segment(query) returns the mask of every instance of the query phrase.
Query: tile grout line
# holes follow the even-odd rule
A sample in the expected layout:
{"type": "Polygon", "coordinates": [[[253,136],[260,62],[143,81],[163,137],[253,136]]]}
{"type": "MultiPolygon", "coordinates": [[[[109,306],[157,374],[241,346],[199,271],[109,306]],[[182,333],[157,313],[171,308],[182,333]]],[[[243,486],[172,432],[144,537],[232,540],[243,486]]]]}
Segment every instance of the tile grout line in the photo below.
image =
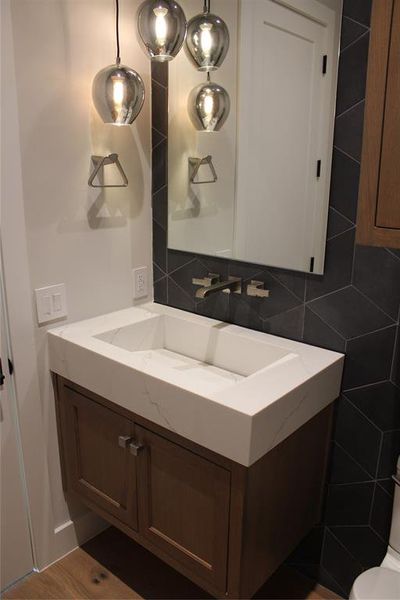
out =
{"type": "Polygon", "coordinates": [[[341,48],[340,55],[341,55],[344,53],[350,48],[356,44],[362,39],[366,36],[370,34],[370,30],[368,27],[367,30],[362,33],[359,37],[354,40],[349,44],[343,48],[343,51],[341,48]]]}
{"type": "Polygon", "coordinates": [[[346,152],[338,146],[334,144],[333,148],[340,152],[345,156],[350,159],[354,162],[359,166],[361,166],[361,162],[346,152]]]}
{"type": "Polygon", "coordinates": [[[381,435],[384,433],[368,416],[364,414],[362,410],[355,405],[348,397],[344,392],[343,395],[346,399],[356,411],[360,414],[377,430],[381,435]]]}
{"type": "MultiPolygon", "coordinates": [[[[395,369],[395,363],[396,355],[398,354],[397,349],[397,347],[400,343],[400,328],[397,324],[395,339],[394,343],[392,360],[390,374],[390,382],[394,381],[395,369]]],[[[399,357],[399,361],[400,359],[400,355],[399,357]]]]}
{"type": "Polygon", "coordinates": [[[366,388],[367,388],[385,383],[391,383],[388,379],[384,379],[372,383],[364,384],[350,388],[343,389],[342,392],[344,395],[347,391],[348,392],[359,390],[366,388]]]}
{"type": "Polygon", "coordinates": [[[394,321],[393,323],[381,328],[379,328],[363,334],[349,338],[346,338],[346,341],[351,342],[355,340],[360,339],[369,335],[372,335],[392,328],[396,328],[398,326],[397,325],[394,321]]]}
{"type": "Polygon", "coordinates": [[[322,318],[319,314],[315,312],[310,305],[307,305],[307,308],[316,316],[328,327],[339,336],[342,340],[342,341],[346,342],[347,340],[338,330],[331,325],[326,322],[324,318],[322,318]]]}
{"type": "MultiPolygon", "coordinates": [[[[365,97],[362,98],[349,107],[340,113],[336,114],[335,119],[339,119],[343,116],[345,115],[364,102],[365,102],[365,97]]],[[[349,47],[348,45],[346,48],[349,47]]]]}
{"type": "MultiPolygon", "coordinates": [[[[334,440],[334,442],[351,460],[367,475],[369,475],[368,471],[349,453],[338,441],[334,440]]],[[[364,481],[362,483],[372,482],[375,481],[374,476],[371,474],[370,476],[371,478],[364,481]]],[[[356,482],[348,482],[351,483],[358,483],[356,482]]]]}
{"type": "Polygon", "coordinates": [[[396,325],[397,321],[383,309],[373,300],[357,287],[357,285],[353,282],[352,286],[353,286],[356,291],[372,304],[381,312],[386,316],[396,325]]]}
{"type": "Polygon", "coordinates": [[[335,207],[333,205],[329,205],[329,208],[334,212],[344,219],[348,221],[352,226],[355,226],[355,223],[341,212],[335,207]]]}

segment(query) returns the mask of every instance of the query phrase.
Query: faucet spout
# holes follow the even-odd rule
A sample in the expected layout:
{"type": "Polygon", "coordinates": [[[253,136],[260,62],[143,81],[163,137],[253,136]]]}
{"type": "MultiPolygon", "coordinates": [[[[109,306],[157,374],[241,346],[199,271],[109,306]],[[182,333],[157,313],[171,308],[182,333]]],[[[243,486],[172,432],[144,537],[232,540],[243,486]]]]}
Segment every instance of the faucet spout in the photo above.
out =
{"type": "Polygon", "coordinates": [[[225,281],[219,281],[206,286],[202,287],[196,291],[196,298],[203,299],[213,294],[221,291],[228,294],[232,293],[242,294],[242,282],[241,278],[234,277],[230,277],[225,281]]]}

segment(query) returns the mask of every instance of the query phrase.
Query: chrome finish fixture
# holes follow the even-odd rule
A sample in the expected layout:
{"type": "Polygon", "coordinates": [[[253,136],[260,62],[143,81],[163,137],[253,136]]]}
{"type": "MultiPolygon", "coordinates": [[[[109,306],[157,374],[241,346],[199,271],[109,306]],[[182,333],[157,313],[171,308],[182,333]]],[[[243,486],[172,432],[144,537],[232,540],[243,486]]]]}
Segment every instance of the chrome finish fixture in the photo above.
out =
{"type": "Polygon", "coordinates": [[[128,446],[132,440],[132,436],[119,436],[118,439],[118,445],[122,448],[127,448],[128,446]]]}
{"type": "Polygon", "coordinates": [[[268,298],[270,295],[270,291],[265,289],[264,288],[264,282],[260,281],[252,280],[247,286],[247,295],[253,297],[268,298]]]}
{"type": "Polygon", "coordinates": [[[132,455],[137,456],[138,456],[139,452],[144,449],[144,446],[134,441],[132,441],[129,445],[129,450],[132,455]]]}
{"type": "Polygon", "coordinates": [[[128,180],[126,175],[120,162],[117,154],[111,154],[106,157],[98,156],[92,156],[92,162],[96,165],[94,170],[91,175],[88,181],[89,186],[95,188],[113,188],[128,187],[128,180]],[[114,164],[115,164],[122,178],[123,183],[119,185],[98,185],[94,184],[94,180],[104,166],[114,164]]]}
{"type": "Polygon", "coordinates": [[[100,116],[105,123],[113,124],[119,126],[128,125],[132,124],[141,111],[144,101],[145,95],[144,84],[139,74],[131,68],[118,63],[107,67],[98,72],[93,82],[92,91],[93,102],[100,116]]]}
{"type": "Polygon", "coordinates": [[[192,284],[195,285],[202,286],[207,287],[205,286],[210,286],[219,281],[220,281],[220,275],[218,274],[211,273],[207,276],[209,277],[201,278],[193,278],[192,280],[192,284]]]}
{"type": "Polygon", "coordinates": [[[216,70],[221,66],[228,52],[230,41],[229,31],[225,22],[218,16],[210,13],[210,0],[204,2],[204,9],[203,14],[196,15],[189,21],[187,26],[186,49],[189,58],[198,70],[208,72],[216,70]]]}
{"type": "Polygon", "coordinates": [[[148,54],[152,60],[160,62],[170,61],[178,54],[184,42],[186,35],[186,17],[180,5],[174,0],[147,0],[139,7],[137,21],[139,34],[148,54]]]}
{"type": "Polygon", "coordinates": [[[119,0],[116,0],[116,63],[108,66],[98,72],[93,82],[92,89],[92,96],[94,104],[100,116],[105,123],[113,124],[119,126],[128,125],[132,124],[140,112],[144,103],[145,93],[144,85],[140,76],[136,71],[125,65],[121,65],[119,35],[119,0]]]}
{"type": "Polygon", "coordinates": [[[189,158],[189,179],[191,184],[196,185],[202,184],[213,183],[217,182],[218,178],[214,166],[212,162],[212,157],[213,156],[209,155],[203,158],[189,158]],[[198,174],[199,170],[202,165],[208,165],[210,169],[212,175],[212,179],[208,180],[194,180],[198,174]]]}
{"type": "Polygon", "coordinates": [[[209,132],[219,131],[228,118],[230,110],[230,100],[229,95],[225,89],[220,85],[207,80],[206,84],[202,84],[193,89],[189,95],[188,108],[189,115],[194,126],[197,130],[209,132]]]}
{"type": "MultiPolygon", "coordinates": [[[[198,290],[197,290],[195,294],[196,298],[203,299],[214,293],[220,292],[221,291],[227,294],[233,293],[240,294],[242,293],[242,279],[235,277],[228,277],[228,280],[224,281],[220,281],[220,276],[216,276],[215,274],[210,274],[209,277],[204,280],[206,284],[198,290]],[[217,281],[215,281],[215,277],[219,277],[217,281]]],[[[192,282],[195,285],[199,285],[200,280],[193,279],[192,282]]]]}

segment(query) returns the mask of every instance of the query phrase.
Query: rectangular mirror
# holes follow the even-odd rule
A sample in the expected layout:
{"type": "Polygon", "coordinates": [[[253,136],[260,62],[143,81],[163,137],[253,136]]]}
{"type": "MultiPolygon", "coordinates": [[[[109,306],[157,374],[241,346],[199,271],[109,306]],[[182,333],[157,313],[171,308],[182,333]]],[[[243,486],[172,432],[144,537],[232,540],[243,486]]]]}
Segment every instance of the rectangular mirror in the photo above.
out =
{"type": "MultiPolygon", "coordinates": [[[[192,92],[195,87],[207,84],[207,73],[196,69],[186,47],[169,65],[168,195],[169,199],[168,248],[306,272],[323,274],[329,198],[342,8],[342,0],[211,0],[211,13],[223,19],[228,27],[230,40],[228,52],[222,66],[210,73],[211,82],[223,87],[230,97],[230,114],[218,132],[199,131],[189,113],[199,106],[199,95],[192,92]]],[[[188,21],[203,11],[203,0],[181,0],[188,21]]],[[[217,101],[206,89],[203,124],[217,101]]],[[[210,38],[205,36],[206,52],[210,47],[210,38]]]]}

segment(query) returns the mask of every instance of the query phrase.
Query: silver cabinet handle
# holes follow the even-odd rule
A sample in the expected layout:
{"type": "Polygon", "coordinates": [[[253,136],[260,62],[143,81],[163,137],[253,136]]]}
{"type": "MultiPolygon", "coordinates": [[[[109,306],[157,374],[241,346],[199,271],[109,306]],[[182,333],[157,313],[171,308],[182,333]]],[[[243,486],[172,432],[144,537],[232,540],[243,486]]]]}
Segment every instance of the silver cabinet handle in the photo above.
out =
{"type": "Polygon", "coordinates": [[[129,444],[132,440],[132,436],[119,436],[118,439],[118,445],[122,448],[127,448],[129,444]]]}
{"type": "Polygon", "coordinates": [[[132,441],[129,445],[129,449],[131,454],[135,456],[138,456],[139,452],[144,449],[144,446],[139,443],[132,441]]]}

